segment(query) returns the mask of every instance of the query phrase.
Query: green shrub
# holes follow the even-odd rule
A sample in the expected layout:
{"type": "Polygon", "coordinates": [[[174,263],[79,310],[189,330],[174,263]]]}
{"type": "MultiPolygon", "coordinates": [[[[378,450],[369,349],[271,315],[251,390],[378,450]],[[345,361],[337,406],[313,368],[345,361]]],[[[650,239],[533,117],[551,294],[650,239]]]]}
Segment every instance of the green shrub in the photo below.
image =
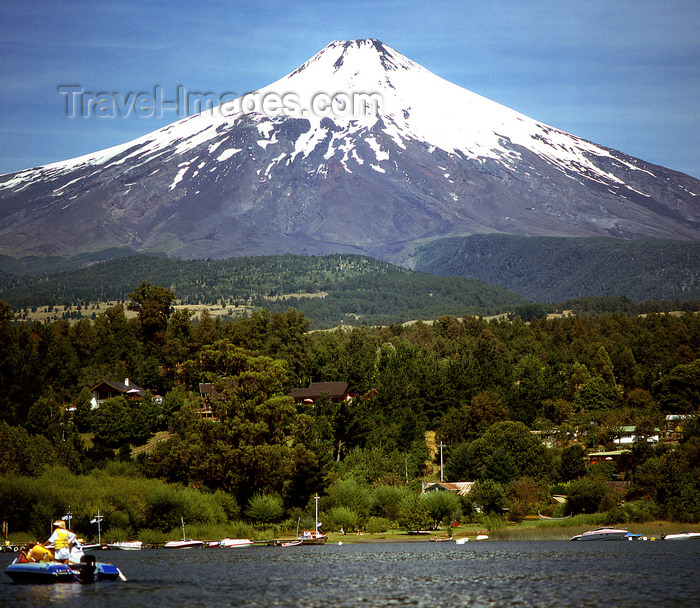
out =
{"type": "Polygon", "coordinates": [[[242,521],[235,521],[227,526],[228,536],[230,538],[248,538],[252,539],[256,536],[253,528],[246,523],[242,521]]]}
{"type": "Polygon", "coordinates": [[[346,507],[335,507],[329,511],[329,519],[330,519],[328,527],[335,530],[342,528],[346,531],[350,531],[358,529],[360,521],[360,517],[358,513],[346,507]]]}
{"type": "Polygon", "coordinates": [[[400,487],[391,485],[381,485],[372,489],[370,507],[369,511],[371,515],[382,518],[386,517],[393,521],[398,519],[400,511],[401,503],[407,495],[408,490],[404,487],[400,487]]]}
{"type": "Polygon", "coordinates": [[[439,523],[446,524],[450,522],[454,513],[456,517],[461,517],[461,507],[458,495],[455,493],[443,491],[431,491],[421,496],[422,502],[432,519],[439,523]]]}
{"type": "Polygon", "coordinates": [[[484,519],[483,525],[491,532],[505,527],[505,521],[502,517],[493,515],[494,516],[486,516],[484,519]]]}
{"type": "Polygon", "coordinates": [[[250,500],[246,509],[245,514],[247,518],[258,524],[269,524],[281,520],[284,513],[283,503],[279,496],[259,493],[256,493],[250,500]]]}
{"type": "Polygon", "coordinates": [[[213,499],[222,509],[228,521],[234,521],[240,516],[240,508],[234,496],[218,489],[213,495],[213,499]]]}
{"type": "Polygon", "coordinates": [[[431,516],[423,501],[421,500],[419,495],[409,495],[402,502],[398,521],[400,526],[408,530],[423,530],[432,529],[437,526],[437,521],[431,516]]]}
{"type": "Polygon", "coordinates": [[[129,527],[130,522],[128,514],[122,511],[116,510],[111,513],[107,522],[109,528],[125,528],[129,527]]]}
{"type": "Polygon", "coordinates": [[[605,512],[606,517],[604,521],[605,525],[610,525],[625,524],[629,522],[629,515],[628,511],[624,508],[620,506],[617,506],[605,512]]]}
{"type": "Polygon", "coordinates": [[[629,517],[628,521],[636,523],[643,523],[653,521],[656,517],[655,512],[656,506],[653,501],[640,500],[632,502],[625,503],[624,508],[627,512],[629,517]]]}
{"type": "Polygon", "coordinates": [[[164,532],[180,526],[181,518],[185,516],[186,506],[186,501],[183,494],[174,486],[162,485],[157,485],[146,495],[147,515],[147,520],[151,526],[164,532]]]}
{"type": "Polygon", "coordinates": [[[389,519],[381,517],[371,517],[368,521],[366,527],[367,532],[374,534],[381,534],[386,532],[389,530],[391,523],[389,519]]]}
{"type": "Polygon", "coordinates": [[[575,515],[581,513],[595,513],[600,509],[601,503],[613,493],[602,480],[583,478],[571,482],[568,489],[567,508],[568,513],[575,515]]]}
{"type": "Polygon", "coordinates": [[[371,500],[369,489],[352,478],[348,479],[341,479],[331,486],[328,491],[330,505],[334,507],[345,507],[354,511],[360,516],[364,518],[368,513],[371,500]]]}
{"type": "Polygon", "coordinates": [[[116,527],[109,527],[102,535],[102,539],[103,543],[134,540],[133,539],[135,535],[133,530],[128,527],[124,528],[116,527]]]}

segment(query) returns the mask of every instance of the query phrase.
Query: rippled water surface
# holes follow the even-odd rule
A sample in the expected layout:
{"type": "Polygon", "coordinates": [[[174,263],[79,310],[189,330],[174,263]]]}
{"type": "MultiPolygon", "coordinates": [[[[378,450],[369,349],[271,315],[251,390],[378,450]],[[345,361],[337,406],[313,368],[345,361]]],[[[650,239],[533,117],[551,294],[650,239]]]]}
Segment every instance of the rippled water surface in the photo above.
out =
{"type": "MultiPolygon", "coordinates": [[[[142,608],[214,606],[269,607],[391,607],[566,606],[614,607],[621,606],[700,606],[700,542],[601,542],[579,543],[552,541],[548,542],[472,542],[461,546],[450,543],[388,543],[289,547],[252,547],[240,549],[146,550],[138,552],[95,552],[99,561],[110,561],[121,569],[129,581],[90,585],[14,585],[6,575],[0,589],[0,605],[16,607],[56,605],[142,608]]],[[[12,556],[1,554],[3,571],[12,556]]]]}

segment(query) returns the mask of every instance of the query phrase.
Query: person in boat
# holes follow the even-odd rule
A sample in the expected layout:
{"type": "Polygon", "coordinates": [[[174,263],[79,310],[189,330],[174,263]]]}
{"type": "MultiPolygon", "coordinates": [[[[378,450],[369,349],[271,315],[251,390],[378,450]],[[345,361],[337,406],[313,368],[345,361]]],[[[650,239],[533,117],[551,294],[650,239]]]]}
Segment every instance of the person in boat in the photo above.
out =
{"type": "Polygon", "coordinates": [[[54,529],[52,534],[44,544],[45,547],[53,544],[54,550],[54,561],[62,563],[68,563],[70,556],[71,547],[77,543],[77,536],[71,531],[66,528],[65,522],[61,520],[57,520],[53,524],[54,529]]]}

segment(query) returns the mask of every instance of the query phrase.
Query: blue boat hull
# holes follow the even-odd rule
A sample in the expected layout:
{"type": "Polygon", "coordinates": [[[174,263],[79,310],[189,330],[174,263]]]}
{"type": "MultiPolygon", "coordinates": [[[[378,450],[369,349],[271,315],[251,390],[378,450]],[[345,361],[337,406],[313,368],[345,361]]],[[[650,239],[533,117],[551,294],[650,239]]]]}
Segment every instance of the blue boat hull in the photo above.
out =
{"type": "Polygon", "coordinates": [[[43,562],[39,563],[12,563],[6,569],[6,573],[15,583],[28,584],[46,584],[74,582],[74,575],[72,570],[68,565],[52,562],[43,562]]]}
{"type": "Polygon", "coordinates": [[[124,577],[117,567],[111,564],[98,562],[94,564],[94,570],[86,565],[74,566],[53,562],[29,562],[25,563],[13,562],[6,569],[6,573],[15,583],[24,584],[43,584],[66,583],[91,583],[103,581],[114,581],[124,577]]]}

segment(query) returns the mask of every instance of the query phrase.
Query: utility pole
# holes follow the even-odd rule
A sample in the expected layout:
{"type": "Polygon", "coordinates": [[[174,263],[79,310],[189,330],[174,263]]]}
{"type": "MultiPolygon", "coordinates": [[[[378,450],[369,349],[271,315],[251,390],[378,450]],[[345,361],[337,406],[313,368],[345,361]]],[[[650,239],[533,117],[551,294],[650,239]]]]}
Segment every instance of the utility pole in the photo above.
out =
{"type": "Polygon", "coordinates": [[[442,483],[443,479],[443,447],[445,447],[441,439],[441,442],[438,447],[440,448],[440,480],[442,483]]]}
{"type": "Polygon", "coordinates": [[[101,547],[101,522],[103,518],[104,517],[100,515],[100,512],[98,508],[98,512],[96,517],[92,519],[90,523],[97,523],[98,529],[98,543],[101,547]]]}

